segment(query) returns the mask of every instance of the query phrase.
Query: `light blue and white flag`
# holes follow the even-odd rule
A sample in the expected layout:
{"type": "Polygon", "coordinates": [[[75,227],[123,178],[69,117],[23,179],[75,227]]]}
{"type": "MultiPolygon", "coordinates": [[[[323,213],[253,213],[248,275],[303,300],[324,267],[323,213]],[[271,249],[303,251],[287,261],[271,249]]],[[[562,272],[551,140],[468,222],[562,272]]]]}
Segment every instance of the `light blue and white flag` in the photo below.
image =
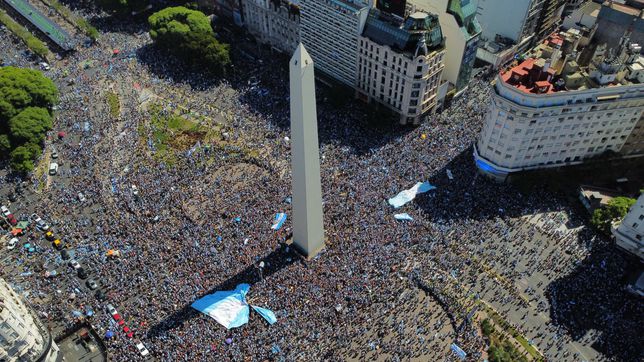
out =
{"type": "Polygon", "coordinates": [[[403,221],[413,221],[413,219],[410,215],[406,213],[401,213],[403,214],[395,214],[394,217],[396,220],[403,221]]]}
{"type": "Polygon", "coordinates": [[[277,213],[274,218],[273,224],[270,228],[276,231],[280,229],[283,225],[287,219],[287,215],[284,213],[277,213]]]}
{"type": "Polygon", "coordinates": [[[272,311],[268,309],[255,306],[250,306],[259,314],[271,325],[277,322],[277,320],[276,316],[273,311],[272,311]]]}
{"type": "Polygon", "coordinates": [[[207,295],[200,299],[193,302],[191,306],[197,310],[211,317],[228,329],[239,327],[247,323],[249,319],[249,308],[245,297],[251,285],[245,284],[239,284],[234,291],[218,291],[213,294],[207,295]]]}
{"type": "Polygon", "coordinates": [[[418,194],[427,192],[437,188],[427,182],[418,182],[411,188],[403,191],[398,194],[394,197],[389,199],[388,203],[395,208],[398,208],[413,200],[416,196],[418,194]]]}
{"type": "Polygon", "coordinates": [[[462,360],[463,360],[466,358],[467,354],[457,345],[453,343],[452,343],[450,347],[453,352],[462,360]]]}

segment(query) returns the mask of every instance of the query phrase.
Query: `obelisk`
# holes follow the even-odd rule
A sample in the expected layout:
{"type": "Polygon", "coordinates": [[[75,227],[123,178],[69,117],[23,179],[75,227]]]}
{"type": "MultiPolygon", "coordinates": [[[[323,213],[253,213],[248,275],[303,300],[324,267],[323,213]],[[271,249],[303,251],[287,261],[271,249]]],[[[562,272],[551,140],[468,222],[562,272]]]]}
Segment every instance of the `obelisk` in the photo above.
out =
{"type": "Polygon", "coordinates": [[[312,59],[301,43],[300,43],[290,61],[290,96],[291,130],[292,183],[293,245],[309,259],[318,254],[325,245],[324,239],[323,218],[320,173],[314,74],[314,65],[312,59]]]}

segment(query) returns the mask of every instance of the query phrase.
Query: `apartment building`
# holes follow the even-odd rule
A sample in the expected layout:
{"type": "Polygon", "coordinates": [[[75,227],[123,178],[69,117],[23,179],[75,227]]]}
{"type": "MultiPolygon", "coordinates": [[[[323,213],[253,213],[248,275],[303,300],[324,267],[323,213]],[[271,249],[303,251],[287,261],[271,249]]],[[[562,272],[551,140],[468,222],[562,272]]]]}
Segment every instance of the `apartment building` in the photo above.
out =
{"type": "Polygon", "coordinates": [[[437,15],[420,12],[412,13],[404,19],[393,14],[384,12],[374,8],[370,12],[362,35],[359,39],[357,92],[359,98],[369,102],[374,101],[381,103],[400,115],[400,124],[420,124],[437,106],[437,95],[444,66],[443,60],[445,52],[444,40],[437,15]]]}
{"type": "MultiPolygon", "coordinates": [[[[640,67],[629,67],[641,62],[640,47],[630,43],[628,37],[622,39],[617,53],[600,45],[589,64],[584,66],[577,65],[577,46],[581,37],[578,30],[570,29],[566,32],[555,33],[532,51],[525,60],[498,75],[485,123],[474,149],[475,162],[481,173],[500,181],[505,180],[509,174],[526,170],[577,164],[606,153],[618,156],[640,122],[644,108],[644,85],[640,80],[642,75],[640,67]]],[[[622,156],[629,157],[643,156],[638,150],[622,156]]]]}
{"type": "Polygon", "coordinates": [[[38,361],[53,362],[62,360],[62,356],[52,337],[47,329],[24,303],[20,297],[4,279],[0,279],[0,360],[9,362],[18,361],[38,361]]]}
{"type": "Polygon", "coordinates": [[[408,0],[408,4],[416,11],[422,11],[438,15],[442,31],[446,38],[444,64],[443,79],[449,82],[456,91],[456,96],[465,90],[471,79],[481,32],[481,28],[476,16],[476,0],[408,0]]]}
{"type": "Polygon", "coordinates": [[[358,40],[362,32],[371,7],[366,0],[301,0],[300,31],[300,39],[315,62],[316,69],[350,87],[355,88],[357,76],[358,40]]]}
{"type": "Polygon", "coordinates": [[[634,255],[644,262],[644,193],[638,197],[637,202],[633,205],[624,219],[616,228],[612,228],[612,232],[616,242],[616,245],[623,250],[634,255]]]}
{"type": "Polygon", "coordinates": [[[268,45],[281,52],[288,53],[292,53],[296,48],[300,40],[300,10],[298,2],[286,0],[242,0],[242,6],[244,17],[244,23],[248,31],[260,42],[268,45]]]}

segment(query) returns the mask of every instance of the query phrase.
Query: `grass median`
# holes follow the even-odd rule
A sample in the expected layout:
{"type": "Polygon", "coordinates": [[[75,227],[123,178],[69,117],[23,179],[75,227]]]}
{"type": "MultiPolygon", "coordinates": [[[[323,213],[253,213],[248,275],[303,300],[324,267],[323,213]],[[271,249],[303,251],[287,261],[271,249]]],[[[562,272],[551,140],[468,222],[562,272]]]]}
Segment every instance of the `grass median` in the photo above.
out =
{"type": "Polygon", "coordinates": [[[21,39],[24,44],[32,51],[43,59],[47,59],[49,55],[49,50],[46,44],[42,41],[34,36],[31,32],[21,25],[15,21],[2,9],[0,9],[0,23],[4,24],[11,32],[21,39]]]}

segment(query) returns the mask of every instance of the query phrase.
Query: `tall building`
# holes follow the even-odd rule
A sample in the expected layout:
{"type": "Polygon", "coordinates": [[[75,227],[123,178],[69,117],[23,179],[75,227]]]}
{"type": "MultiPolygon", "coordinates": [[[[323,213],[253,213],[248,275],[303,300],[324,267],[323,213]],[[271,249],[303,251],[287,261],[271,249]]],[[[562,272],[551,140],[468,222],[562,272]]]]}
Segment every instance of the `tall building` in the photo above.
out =
{"type": "Polygon", "coordinates": [[[434,110],[437,103],[437,94],[444,66],[443,59],[445,53],[444,40],[437,15],[420,12],[409,15],[406,19],[375,9],[371,9],[362,35],[359,40],[357,93],[359,98],[369,102],[375,100],[400,115],[400,124],[418,124],[430,113],[434,110]]]}
{"type": "Polygon", "coordinates": [[[536,41],[540,41],[548,36],[558,28],[561,23],[561,19],[564,8],[566,4],[564,0],[543,0],[543,4],[538,19],[535,31],[536,35],[536,41]]]}
{"type": "Polygon", "coordinates": [[[309,52],[316,65],[316,69],[350,87],[355,88],[357,73],[358,45],[358,38],[362,33],[369,11],[370,7],[366,0],[301,0],[300,33],[301,41],[309,52]]]}
{"type": "MultiPolygon", "coordinates": [[[[581,37],[578,31],[571,29],[564,33],[554,34],[534,49],[524,61],[497,76],[495,87],[485,123],[475,147],[474,156],[477,166],[482,173],[498,180],[505,180],[509,174],[526,170],[577,164],[594,157],[607,153],[617,157],[640,121],[644,107],[644,86],[642,82],[641,47],[629,43],[627,36],[620,43],[617,52],[600,46],[589,64],[582,66],[577,63],[577,46],[581,37]]],[[[621,156],[631,157],[642,156],[640,151],[621,156]]]]}
{"type": "Polygon", "coordinates": [[[617,228],[613,228],[612,232],[618,247],[640,258],[640,260],[644,261],[644,194],[642,194],[631,208],[628,213],[617,228]]]}
{"type": "Polygon", "coordinates": [[[283,0],[242,0],[242,5],[244,17],[244,23],[249,32],[260,42],[268,45],[279,51],[287,53],[292,53],[296,48],[300,40],[300,12],[299,3],[295,1],[283,0]]]}
{"type": "Polygon", "coordinates": [[[443,72],[443,79],[451,83],[456,90],[457,94],[465,89],[471,80],[481,28],[476,17],[476,0],[408,0],[409,4],[417,11],[423,11],[438,15],[442,31],[446,38],[445,49],[445,68],[443,72]]]}
{"type": "Polygon", "coordinates": [[[39,361],[52,362],[62,360],[62,356],[51,335],[46,328],[23,302],[17,293],[4,280],[0,278],[0,360],[9,362],[16,361],[39,361]]]}
{"type": "Polygon", "coordinates": [[[536,31],[543,8],[545,2],[551,0],[479,0],[476,17],[482,28],[480,44],[477,53],[477,58],[492,65],[497,69],[514,59],[515,54],[519,54],[529,49],[537,37],[536,31]]]}

